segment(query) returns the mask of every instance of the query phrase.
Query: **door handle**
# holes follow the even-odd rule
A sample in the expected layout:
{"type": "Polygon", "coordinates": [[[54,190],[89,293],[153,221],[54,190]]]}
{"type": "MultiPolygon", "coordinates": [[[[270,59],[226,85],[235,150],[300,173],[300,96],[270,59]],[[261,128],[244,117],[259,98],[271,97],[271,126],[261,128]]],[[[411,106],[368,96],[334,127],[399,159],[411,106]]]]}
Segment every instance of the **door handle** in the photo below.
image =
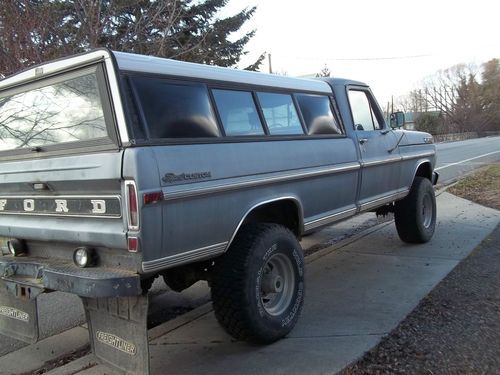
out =
{"type": "Polygon", "coordinates": [[[360,144],[364,144],[364,143],[368,142],[368,138],[360,138],[359,141],[360,144]]]}

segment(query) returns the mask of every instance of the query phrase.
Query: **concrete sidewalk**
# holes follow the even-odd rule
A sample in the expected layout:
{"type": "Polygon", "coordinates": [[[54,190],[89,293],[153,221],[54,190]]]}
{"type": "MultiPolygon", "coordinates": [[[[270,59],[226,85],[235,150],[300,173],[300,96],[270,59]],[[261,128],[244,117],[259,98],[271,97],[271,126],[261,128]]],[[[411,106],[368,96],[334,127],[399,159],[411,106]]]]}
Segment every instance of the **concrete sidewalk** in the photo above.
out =
{"type": "MultiPolygon", "coordinates": [[[[256,374],[268,373],[279,374],[331,374],[337,372],[378,343],[381,338],[395,328],[429,291],[438,283],[490,233],[500,221],[500,211],[486,208],[443,192],[438,198],[438,224],[433,241],[423,245],[405,245],[399,240],[394,225],[384,224],[360,239],[345,246],[338,246],[320,251],[308,259],[306,301],[302,316],[297,326],[288,337],[272,345],[261,347],[235,341],[219,327],[208,304],[150,331],[153,338],[150,344],[152,374],[162,374],[169,370],[178,374],[214,374],[223,373],[256,374]]],[[[77,373],[82,375],[111,373],[105,366],[93,366],[77,373]]],[[[52,374],[76,373],[75,363],[69,367],[57,369],[52,374]]],[[[81,360],[87,367],[90,362],[88,357],[81,360]]]]}

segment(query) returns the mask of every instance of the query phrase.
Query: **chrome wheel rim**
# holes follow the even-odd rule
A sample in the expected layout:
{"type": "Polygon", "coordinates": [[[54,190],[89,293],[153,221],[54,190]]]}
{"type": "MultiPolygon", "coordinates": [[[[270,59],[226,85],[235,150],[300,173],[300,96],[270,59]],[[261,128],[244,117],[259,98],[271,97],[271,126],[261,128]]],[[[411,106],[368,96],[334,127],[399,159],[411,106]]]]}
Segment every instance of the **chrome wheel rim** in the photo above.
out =
{"type": "Polygon", "coordinates": [[[262,304],[266,312],[273,316],[277,316],[283,313],[289,306],[292,300],[295,290],[295,275],[292,263],[289,258],[282,254],[274,254],[267,261],[262,270],[262,275],[260,291],[260,296],[262,304]]]}
{"type": "Polygon", "coordinates": [[[429,228],[432,222],[433,216],[433,205],[431,197],[429,194],[426,194],[423,199],[422,208],[422,221],[423,225],[425,228],[429,228]]]}

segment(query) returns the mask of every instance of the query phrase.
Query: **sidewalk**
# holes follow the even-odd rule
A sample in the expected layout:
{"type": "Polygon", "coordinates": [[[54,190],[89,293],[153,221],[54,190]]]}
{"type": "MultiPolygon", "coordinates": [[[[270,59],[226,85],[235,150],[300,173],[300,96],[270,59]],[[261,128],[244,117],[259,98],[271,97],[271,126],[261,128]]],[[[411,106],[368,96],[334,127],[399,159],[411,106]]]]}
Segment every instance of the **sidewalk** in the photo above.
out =
{"type": "MultiPolygon", "coordinates": [[[[431,290],[495,228],[500,221],[500,212],[480,206],[443,192],[438,198],[438,226],[433,240],[426,245],[402,245],[392,224],[380,224],[375,231],[368,230],[363,237],[344,246],[340,244],[320,251],[307,258],[307,279],[306,302],[302,316],[297,326],[288,337],[272,345],[261,347],[233,341],[218,325],[208,304],[150,331],[153,337],[150,344],[152,374],[163,374],[169,369],[178,374],[216,374],[220,373],[259,374],[263,373],[284,374],[331,374],[341,370],[374,346],[403,320],[431,290]]],[[[93,366],[77,373],[82,375],[110,373],[104,366],[93,366]]],[[[74,364],[55,370],[51,374],[76,373],[77,369],[74,364]]],[[[91,363],[90,356],[80,360],[83,369],[91,363]]]]}
{"type": "Polygon", "coordinates": [[[452,374],[500,374],[500,275],[499,271],[500,261],[500,224],[494,231],[463,261],[419,303],[418,307],[409,314],[403,322],[360,360],[343,371],[342,375],[357,375],[383,373],[452,374]]]}

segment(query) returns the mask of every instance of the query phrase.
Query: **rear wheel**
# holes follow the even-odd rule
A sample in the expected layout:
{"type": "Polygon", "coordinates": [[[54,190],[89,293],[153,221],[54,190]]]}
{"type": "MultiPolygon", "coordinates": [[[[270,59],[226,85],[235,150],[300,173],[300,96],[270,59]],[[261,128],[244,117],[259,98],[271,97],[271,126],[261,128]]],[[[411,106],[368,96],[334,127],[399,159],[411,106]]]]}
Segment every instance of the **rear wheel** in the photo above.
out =
{"type": "Polygon", "coordinates": [[[212,283],[212,297],[215,314],[217,319],[227,332],[237,339],[259,343],[269,343],[277,340],[289,333],[296,323],[303,305],[304,293],[304,263],[301,246],[291,231],[280,225],[267,223],[246,225],[240,230],[228,252],[216,261],[212,283]]]}
{"type": "Polygon", "coordinates": [[[402,241],[409,243],[424,243],[430,240],[434,234],[436,222],[436,202],[434,190],[431,182],[426,178],[417,176],[412,185],[409,195],[395,204],[395,222],[398,234],[402,241]]]}

